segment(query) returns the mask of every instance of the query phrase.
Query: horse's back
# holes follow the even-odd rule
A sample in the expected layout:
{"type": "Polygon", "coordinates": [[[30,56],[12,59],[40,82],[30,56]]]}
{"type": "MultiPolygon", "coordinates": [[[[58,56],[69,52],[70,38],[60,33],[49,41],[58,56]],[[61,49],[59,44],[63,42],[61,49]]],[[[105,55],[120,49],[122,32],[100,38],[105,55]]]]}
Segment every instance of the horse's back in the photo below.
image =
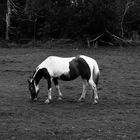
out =
{"type": "Polygon", "coordinates": [[[69,57],[63,58],[65,57],[52,56],[50,56],[42,62],[38,67],[41,69],[42,68],[46,68],[50,74],[51,76],[55,77],[59,76],[64,73],[67,73],[69,70],[69,65],[70,61],[71,61],[75,58],[73,57],[69,57]]]}
{"type": "Polygon", "coordinates": [[[97,63],[96,60],[90,57],[84,55],[80,55],[80,57],[84,59],[91,68],[92,69],[96,69],[97,72],[99,72],[99,68],[97,63]]]}
{"type": "Polygon", "coordinates": [[[97,64],[96,60],[90,57],[84,55],[80,55],[80,57],[84,59],[89,65],[93,65],[97,64]]]}
{"type": "Polygon", "coordinates": [[[41,63],[38,67],[39,69],[44,68],[46,68],[48,71],[51,77],[61,77],[63,75],[70,75],[67,77],[72,77],[67,79],[73,79],[80,75],[81,75],[82,78],[89,79],[92,73],[93,73],[93,69],[97,74],[99,71],[98,66],[95,60],[90,57],[83,55],[79,55],[75,57],[62,57],[54,56],[50,56],[41,63]]]}

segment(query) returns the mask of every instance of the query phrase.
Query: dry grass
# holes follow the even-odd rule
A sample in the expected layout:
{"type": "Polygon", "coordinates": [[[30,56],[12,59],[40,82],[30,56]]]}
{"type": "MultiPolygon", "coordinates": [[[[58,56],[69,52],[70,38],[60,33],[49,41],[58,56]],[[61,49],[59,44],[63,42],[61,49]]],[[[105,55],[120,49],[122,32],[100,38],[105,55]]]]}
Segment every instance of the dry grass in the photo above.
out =
{"type": "MultiPolygon", "coordinates": [[[[24,48],[20,49],[14,48],[10,49],[4,48],[0,50],[0,125],[0,139],[4,140],[11,139],[42,140],[70,139],[77,140],[125,140],[140,139],[140,93],[139,95],[140,87],[140,76],[139,72],[140,68],[140,49],[113,49],[105,48],[92,50],[78,49],[50,49],[24,48]],[[86,54],[96,59],[99,65],[101,71],[101,75],[99,85],[99,98],[100,96],[99,104],[93,105],[88,104],[88,95],[85,103],[78,103],[77,100],[81,94],[82,86],[80,78],[70,82],[60,82],[62,92],[64,96],[64,100],[60,102],[56,100],[57,94],[54,88],[53,91],[53,100],[52,104],[47,105],[43,102],[45,99],[47,91],[47,85],[45,79],[40,82],[41,89],[38,102],[30,102],[29,98],[30,98],[29,92],[27,88],[27,80],[34,70],[37,65],[50,55],[67,56],[72,56],[78,54],[86,54]]],[[[89,89],[87,93],[91,93],[89,89]]]]}

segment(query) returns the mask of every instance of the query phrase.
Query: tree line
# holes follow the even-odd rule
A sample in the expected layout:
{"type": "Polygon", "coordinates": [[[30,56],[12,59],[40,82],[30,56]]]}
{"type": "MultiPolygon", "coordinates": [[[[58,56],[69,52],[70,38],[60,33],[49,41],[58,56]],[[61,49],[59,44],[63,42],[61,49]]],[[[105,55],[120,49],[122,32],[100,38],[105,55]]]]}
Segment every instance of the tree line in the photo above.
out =
{"type": "Polygon", "coordinates": [[[106,30],[114,34],[119,37],[126,38],[131,38],[134,32],[137,32],[137,34],[140,34],[140,0],[40,0],[42,1],[36,0],[0,0],[0,38],[6,39],[6,33],[8,29],[8,40],[17,42],[20,40],[25,39],[48,40],[52,38],[68,38],[76,40],[81,40],[87,38],[93,38],[98,36],[106,30]],[[10,11],[8,15],[8,6],[10,11]],[[9,24],[8,28],[6,28],[8,22],[9,24]],[[10,17],[8,20],[8,16],[10,17]]]}

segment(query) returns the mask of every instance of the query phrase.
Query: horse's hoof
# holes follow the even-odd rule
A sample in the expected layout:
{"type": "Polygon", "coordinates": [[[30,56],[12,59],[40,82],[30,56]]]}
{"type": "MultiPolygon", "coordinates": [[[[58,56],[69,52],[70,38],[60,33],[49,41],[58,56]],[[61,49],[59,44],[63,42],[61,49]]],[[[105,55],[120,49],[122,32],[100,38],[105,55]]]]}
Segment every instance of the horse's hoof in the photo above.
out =
{"type": "Polygon", "coordinates": [[[97,100],[92,101],[94,100],[91,100],[87,103],[93,105],[94,105],[98,104],[98,100],[96,99],[97,100]]]}
{"type": "Polygon", "coordinates": [[[84,102],[85,100],[85,98],[82,98],[78,99],[78,102],[84,102]]]}
{"type": "Polygon", "coordinates": [[[44,103],[46,104],[49,104],[50,102],[50,100],[48,99],[47,100],[46,99],[44,103]]]}
{"type": "Polygon", "coordinates": [[[58,97],[58,101],[61,101],[62,99],[62,97],[58,97]]]}
{"type": "Polygon", "coordinates": [[[35,98],[34,101],[37,101],[37,98],[35,98]]]}
{"type": "Polygon", "coordinates": [[[98,102],[96,99],[92,104],[96,105],[98,102]]]}

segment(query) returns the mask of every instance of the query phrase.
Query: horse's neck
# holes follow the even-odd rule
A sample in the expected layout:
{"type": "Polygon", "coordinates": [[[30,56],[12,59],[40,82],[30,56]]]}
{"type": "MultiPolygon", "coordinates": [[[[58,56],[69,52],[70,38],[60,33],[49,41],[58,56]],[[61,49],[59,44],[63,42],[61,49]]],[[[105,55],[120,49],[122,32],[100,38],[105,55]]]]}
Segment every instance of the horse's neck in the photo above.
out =
{"type": "Polygon", "coordinates": [[[43,76],[43,72],[42,74],[41,70],[37,70],[39,71],[36,71],[33,77],[34,82],[35,80],[36,85],[38,85],[40,81],[43,76]]]}

